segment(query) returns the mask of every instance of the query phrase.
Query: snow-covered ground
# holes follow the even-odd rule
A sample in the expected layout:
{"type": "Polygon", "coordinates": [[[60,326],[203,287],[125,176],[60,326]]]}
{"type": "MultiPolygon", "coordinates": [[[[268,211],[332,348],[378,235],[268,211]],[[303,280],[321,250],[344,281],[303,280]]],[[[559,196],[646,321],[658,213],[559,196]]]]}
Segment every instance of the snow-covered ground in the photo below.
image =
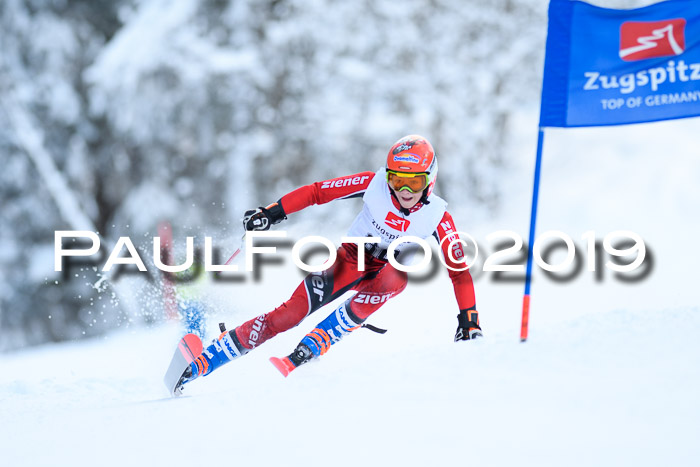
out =
{"type": "MultiPolygon", "coordinates": [[[[103,340],[40,348],[3,358],[0,389],[3,422],[0,427],[4,465],[217,465],[305,465],[320,462],[336,465],[660,465],[695,466],[698,458],[700,357],[697,341],[700,318],[697,308],[649,312],[622,311],[593,314],[542,329],[525,345],[508,333],[491,330],[486,340],[455,346],[439,325],[422,327],[393,323],[385,336],[359,330],[318,361],[313,362],[284,379],[265,359],[293,348],[297,336],[285,336],[187,388],[187,397],[171,399],[165,395],[160,379],[179,331],[173,327],[112,335],[103,340]]],[[[416,310],[404,313],[417,320],[426,320],[424,313],[416,310]]]]}
{"type": "MultiPolygon", "coordinates": [[[[0,438],[3,465],[257,465],[400,465],[696,465],[700,451],[700,307],[696,273],[700,165],[695,140],[700,123],[697,119],[614,129],[547,131],[539,230],[564,230],[580,245],[583,232],[594,229],[600,238],[611,230],[626,229],[639,233],[654,252],[654,267],[646,280],[622,283],[607,270],[599,283],[586,270],[566,283],[554,283],[536,271],[529,342],[518,341],[523,283],[498,283],[483,275],[475,281],[485,340],[456,344],[451,342],[456,323],[456,304],[445,271],[428,283],[413,284],[369,320],[390,330],[383,336],[360,329],[319,359],[283,379],[266,359],[288,354],[307,331],[328,313],[326,309],[237,362],[187,388],[185,398],[170,399],[160,382],[181,330],[177,324],[127,330],[96,340],[40,347],[3,355],[0,361],[0,438]]],[[[211,286],[208,296],[223,311],[209,321],[210,336],[220,318],[232,326],[284,301],[302,276],[288,267],[266,266],[262,282],[211,286]]],[[[502,181],[507,188],[504,209],[494,218],[456,213],[457,225],[481,241],[493,230],[510,229],[527,236],[534,137],[524,129],[511,179],[502,181]]],[[[289,226],[309,235],[304,225],[289,226]]]]}

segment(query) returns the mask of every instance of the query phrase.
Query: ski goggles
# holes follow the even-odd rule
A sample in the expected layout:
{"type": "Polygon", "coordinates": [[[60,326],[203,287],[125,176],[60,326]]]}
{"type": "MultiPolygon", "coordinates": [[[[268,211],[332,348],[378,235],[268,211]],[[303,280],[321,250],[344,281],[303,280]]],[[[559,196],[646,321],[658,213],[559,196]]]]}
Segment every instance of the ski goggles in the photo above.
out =
{"type": "Polygon", "coordinates": [[[428,184],[428,173],[406,173],[391,171],[387,170],[387,183],[396,191],[408,190],[412,193],[417,193],[425,189],[428,184]]]}

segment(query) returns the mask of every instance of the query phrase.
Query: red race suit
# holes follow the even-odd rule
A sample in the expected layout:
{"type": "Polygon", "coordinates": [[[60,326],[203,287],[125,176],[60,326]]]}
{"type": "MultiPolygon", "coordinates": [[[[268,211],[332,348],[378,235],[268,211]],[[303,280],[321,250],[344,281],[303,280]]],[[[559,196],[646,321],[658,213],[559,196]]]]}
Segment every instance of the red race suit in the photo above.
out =
{"type": "MultiPolygon", "coordinates": [[[[389,190],[383,168],[376,173],[365,172],[314,183],[299,188],[283,196],[279,202],[285,214],[291,214],[312,205],[324,204],[334,200],[361,197],[364,201],[363,209],[350,227],[349,237],[379,237],[379,243],[365,243],[363,268],[358,264],[360,253],[357,243],[343,243],[337,252],[337,260],[328,270],[309,274],[296,289],[290,299],[272,311],[252,319],[235,329],[236,338],[243,347],[249,350],[261,344],[272,337],[297,325],[307,316],[350,290],[357,292],[349,302],[349,315],[359,324],[384,304],[387,300],[403,291],[407,283],[407,274],[395,268],[387,261],[387,247],[395,238],[408,235],[426,238],[432,235],[438,239],[449,271],[459,309],[466,310],[471,320],[478,324],[473,283],[471,275],[463,262],[464,255],[462,243],[453,241],[459,238],[452,217],[446,209],[446,202],[434,194],[427,197],[428,203],[420,202],[410,210],[403,209],[389,190]]],[[[400,257],[400,248],[396,249],[396,257],[400,257]]]]}

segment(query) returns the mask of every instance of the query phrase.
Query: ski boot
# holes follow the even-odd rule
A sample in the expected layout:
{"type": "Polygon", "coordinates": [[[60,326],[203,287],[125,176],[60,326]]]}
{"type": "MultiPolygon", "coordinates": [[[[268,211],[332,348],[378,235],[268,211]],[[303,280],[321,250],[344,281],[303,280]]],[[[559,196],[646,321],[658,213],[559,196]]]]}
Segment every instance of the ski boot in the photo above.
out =
{"type": "Polygon", "coordinates": [[[233,330],[227,331],[223,323],[219,324],[221,332],[218,338],[214,339],[210,345],[204,349],[202,353],[195,359],[185,371],[182,376],[183,380],[182,384],[188,383],[201,376],[206,376],[219,367],[247,353],[249,350],[241,346],[233,330]]]}

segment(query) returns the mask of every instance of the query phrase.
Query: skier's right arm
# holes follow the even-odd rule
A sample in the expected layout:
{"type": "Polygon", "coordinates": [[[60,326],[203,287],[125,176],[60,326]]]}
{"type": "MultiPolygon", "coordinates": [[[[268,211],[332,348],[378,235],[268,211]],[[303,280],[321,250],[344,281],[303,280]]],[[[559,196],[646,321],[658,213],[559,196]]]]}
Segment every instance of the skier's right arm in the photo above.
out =
{"type": "Polygon", "coordinates": [[[299,211],[312,205],[327,203],[336,199],[342,199],[362,196],[369,185],[375,174],[371,172],[360,173],[336,178],[315,183],[301,187],[285,195],[280,199],[280,203],[287,214],[299,211]]]}
{"type": "Polygon", "coordinates": [[[268,230],[270,226],[285,220],[287,215],[301,210],[311,205],[327,203],[336,199],[342,199],[362,196],[375,174],[371,172],[362,172],[360,173],[318,182],[301,187],[285,195],[277,202],[270,205],[265,208],[261,207],[257,209],[246,211],[243,221],[244,226],[246,230],[268,230]]]}

